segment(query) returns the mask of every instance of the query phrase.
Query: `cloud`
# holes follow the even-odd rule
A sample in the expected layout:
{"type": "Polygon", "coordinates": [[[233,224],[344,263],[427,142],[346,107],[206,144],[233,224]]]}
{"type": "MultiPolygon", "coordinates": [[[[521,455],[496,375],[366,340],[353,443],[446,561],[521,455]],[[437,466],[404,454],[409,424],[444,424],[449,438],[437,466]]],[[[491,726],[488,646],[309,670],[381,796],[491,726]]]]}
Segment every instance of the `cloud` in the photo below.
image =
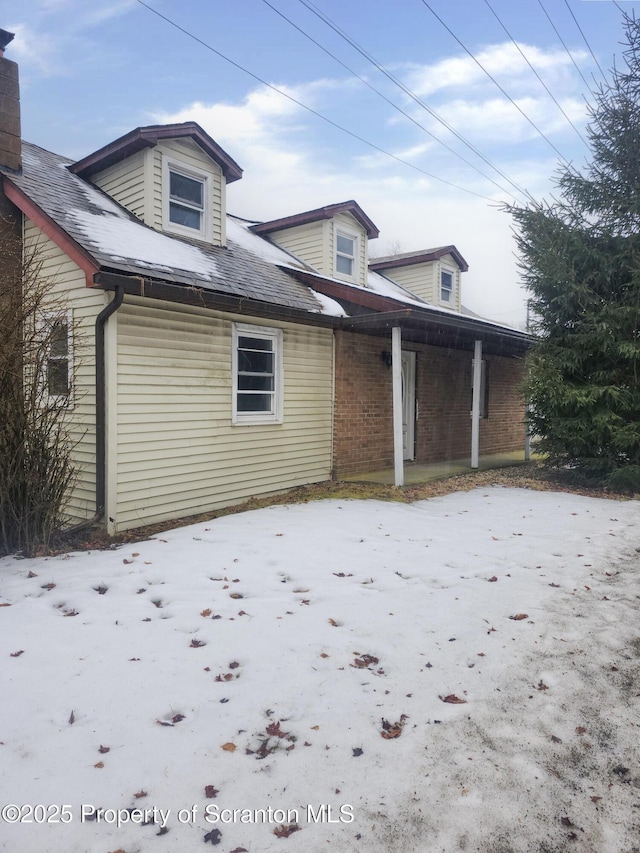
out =
{"type": "MultiPolygon", "coordinates": [[[[465,55],[448,58],[434,64],[411,68],[405,80],[414,93],[422,97],[445,91],[471,87],[483,83],[493,86],[484,72],[472,58],[465,55]]],[[[476,55],[478,62],[507,89],[517,81],[519,85],[542,88],[512,41],[489,46],[476,55]]],[[[571,59],[564,50],[545,50],[519,42],[520,48],[543,79],[548,76],[557,82],[574,67],[571,59]]],[[[572,55],[577,64],[588,59],[586,51],[573,51],[572,55]]]]}

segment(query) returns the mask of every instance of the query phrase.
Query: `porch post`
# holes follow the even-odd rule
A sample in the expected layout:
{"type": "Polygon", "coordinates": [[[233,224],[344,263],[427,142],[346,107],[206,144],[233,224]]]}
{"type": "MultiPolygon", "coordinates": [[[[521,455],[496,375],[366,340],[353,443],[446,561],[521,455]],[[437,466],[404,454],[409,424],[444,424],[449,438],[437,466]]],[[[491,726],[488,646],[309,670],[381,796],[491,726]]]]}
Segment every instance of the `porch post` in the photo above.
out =
{"type": "Polygon", "coordinates": [[[471,447],[471,468],[476,469],[479,467],[479,439],[480,417],[481,371],[482,373],[482,340],[476,340],[474,347],[472,399],[472,424],[471,447]]]}
{"type": "Polygon", "coordinates": [[[392,372],[393,428],[394,450],[394,485],[398,487],[404,485],[403,449],[402,422],[403,417],[402,406],[402,382],[401,327],[392,327],[392,372]]]}

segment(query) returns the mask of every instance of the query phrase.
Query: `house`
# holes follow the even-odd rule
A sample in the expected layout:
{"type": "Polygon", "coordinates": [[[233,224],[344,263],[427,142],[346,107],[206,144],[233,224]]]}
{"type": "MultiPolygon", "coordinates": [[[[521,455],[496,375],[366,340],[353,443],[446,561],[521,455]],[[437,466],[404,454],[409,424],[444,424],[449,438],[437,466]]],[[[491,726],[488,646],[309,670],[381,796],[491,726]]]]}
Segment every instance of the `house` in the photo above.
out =
{"type": "MultiPolygon", "coordinates": [[[[76,162],[21,140],[17,65],[0,55],[0,214],[15,224],[7,237],[26,251],[36,246],[53,294],[64,296],[65,312],[50,319],[62,333],[49,363],[48,394],[70,394],[70,375],[75,374],[73,405],[67,420],[80,475],[66,506],[69,521],[104,523],[111,532],[213,510],[254,496],[393,464],[401,484],[403,461],[467,456],[524,446],[523,405],[517,391],[527,339],[523,334],[460,312],[460,274],[467,265],[454,247],[368,262],[368,241],[378,236],[376,227],[354,200],[267,222],[246,222],[226,212],[226,185],[243,178],[240,166],[195,122],[138,128],[76,162]]],[[[0,54],[12,37],[0,30],[0,54]]]]}

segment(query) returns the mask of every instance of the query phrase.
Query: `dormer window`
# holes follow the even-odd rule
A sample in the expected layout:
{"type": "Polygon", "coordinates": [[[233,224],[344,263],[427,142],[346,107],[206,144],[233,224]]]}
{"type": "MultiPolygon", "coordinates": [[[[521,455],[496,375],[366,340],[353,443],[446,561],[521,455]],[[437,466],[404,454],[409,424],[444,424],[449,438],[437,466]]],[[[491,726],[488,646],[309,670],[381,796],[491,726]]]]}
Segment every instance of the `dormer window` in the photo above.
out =
{"type": "Polygon", "coordinates": [[[454,279],[454,273],[446,270],[441,270],[440,293],[440,299],[442,303],[449,305],[453,305],[454,301],[453,297],[454,279]]]}
{"type": "Polygon", "coordinates": [[[164,229],[186,236],[207,239],[208,191],[209,175],[186,168],[179,164],[165,159],[164,164],[164,229]]]}

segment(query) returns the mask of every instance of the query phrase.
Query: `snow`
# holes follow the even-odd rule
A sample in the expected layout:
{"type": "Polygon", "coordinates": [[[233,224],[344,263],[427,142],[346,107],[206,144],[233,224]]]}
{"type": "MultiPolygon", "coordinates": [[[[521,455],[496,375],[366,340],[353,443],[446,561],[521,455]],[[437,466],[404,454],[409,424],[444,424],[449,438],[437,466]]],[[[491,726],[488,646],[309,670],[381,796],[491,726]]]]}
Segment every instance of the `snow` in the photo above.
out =
{"type": "Polygon", "coordinates": [[[310,288],[310,292],[318,301],[321,305],[322,308],[321,313],[332,316],[339,317],[344,317],[348,316],[346,312],[339,302],[321,293],[310,288]]]}
{"type": "Polygon", "coordinates": [[[186,271],[201,279],[212,280],[220,277],[215,260],[197,247],[164,235],[122,216],[90,213],[76,208],[69,211],[69,215],[86,236],[100,251],[114,260],[124,257],[134,264],[155,269],[186,271]]]}
{"type": "Polygon", "coordinates": [[[243,221],[227,216],[227,237],[260,258],[271,263],[297,270],[305,270],[309,269],[304,263],[286,251],[249,230],[250,225],[257,223],[243,221]]]}
{"type": "Polygon", "coordinates": [[[638,502],[493,487],[413,503],[337,500],[273,507],[199,523],[112,550],[29,560],[0,559],[1,678],[4,686],[0,744],[4,803],[18,805],[24,824],[8,824],[14,811],[4,809],[0,847],[25,853],[170,853],[195,850],[220,838],[220,851],[311,853],[329,850],[369,853],[432,853],[458,851],[624,851],[636,846],[639,771],[638,502]],[[301,830],[279,839],[273,830],[296,821],[301,830]],[[317,824],[310,820],[323,803],[331,808],[317,824]],[[99,821],[88,820],[94,807],[104,810],[99,821]],[[143,816],[156,818],[155,825],[139,825],[143,816]]]}

